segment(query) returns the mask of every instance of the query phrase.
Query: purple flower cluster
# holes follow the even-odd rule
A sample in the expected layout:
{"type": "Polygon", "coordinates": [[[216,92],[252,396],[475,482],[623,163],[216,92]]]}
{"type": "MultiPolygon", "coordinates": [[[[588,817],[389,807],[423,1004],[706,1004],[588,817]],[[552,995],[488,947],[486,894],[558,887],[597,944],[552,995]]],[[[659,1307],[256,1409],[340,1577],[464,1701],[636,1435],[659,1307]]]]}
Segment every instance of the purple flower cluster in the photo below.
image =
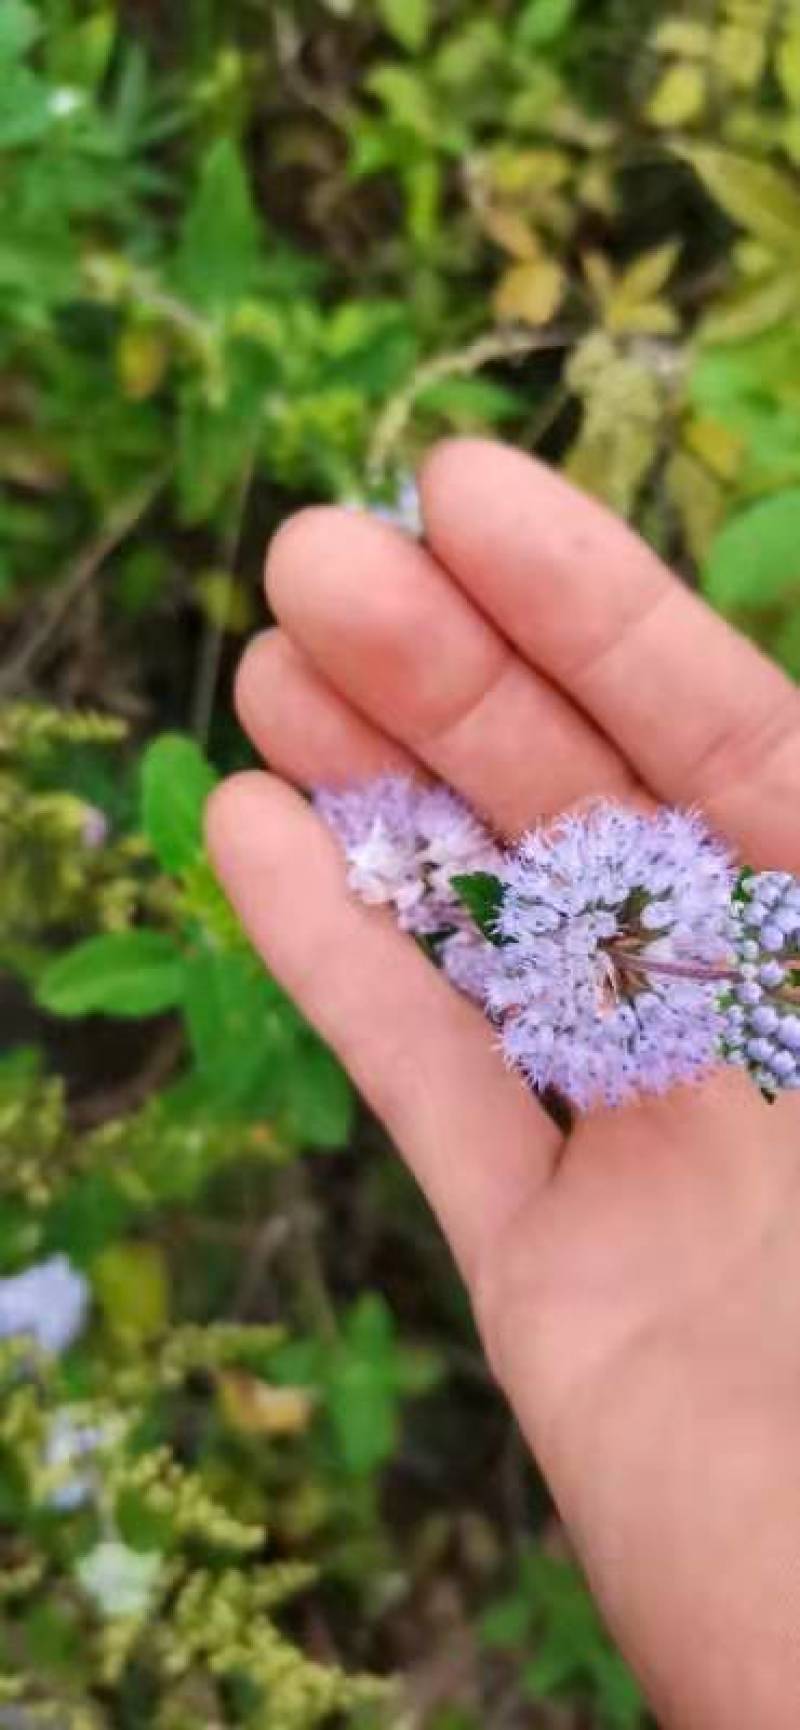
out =
{"type": "Polygon", "coordinates": [[[725,1019],[725,1054],[728,1062],[748,1068],[761,1089],[769,1095],[781,1089],[800,1089],[800,994],[794,980],[800,976],[800,881],[784,872],[763,872],[745,877],[736,901],[738,969],[730,990],[725,1019]]]}
{"type": "Polygon", "coordinates": [[[649,816],[599,804],[584,815],[564,818],[553,829],[531,832],[505,864],[505,891],[497,930],[505,945],[497,949],[486,982],[486,1005],[501,1029],[502,1047],[509,1061],[540,1091],[552,1086],[583,1109],[598,1103],[616,1105],[640,1092],[661,1093],[677,1082],[700,1079],[717,1062],[721,1029],[719,976],[733,959],[731,901],[735,878],[731,860],[697,818],[667,809],[649,816]]]}
{"type": "Polygon", "coordinates": [[[316,794],[315,806],[339,840],[347,857],[349,886],[367,905],[391,905],[402,929],[435,942],[439,960],[455,985],[470,995],[480,995],[480,957],[492,947],[479,935],[453,886],[454,877],[481,872],[498,873],[503,857],[491,836],[461,799],[442,786],[426,787],[405,776],[386,775],[366,784],[316,794]]]}
{"type": "Polygon", "coordinates": [[[533,831],[512,849],[502,850],[459,798],[443,788],[426,789],[403,777],[388,776],[368,785],[318,796],[316,805],[345,848],[350,886],[367,903],[392,905],[402,928],[426,940],[454,984],[483,1006],[496,1029],[505,1058],[539,1092],[553,1088],[581,1109],[622,1103],[641,1093],[661,1094],[677,1083],[698,1081],[722,1061],[749,1069],[765,1093],[800,1084],[800,880],[779,871],[741,877],[729,852],[696,815],[666,808],[647,815],[604,803],[533,831]],[[463,876],[496,890],[488,941],[478,930],[452,881],[463,876]]]}

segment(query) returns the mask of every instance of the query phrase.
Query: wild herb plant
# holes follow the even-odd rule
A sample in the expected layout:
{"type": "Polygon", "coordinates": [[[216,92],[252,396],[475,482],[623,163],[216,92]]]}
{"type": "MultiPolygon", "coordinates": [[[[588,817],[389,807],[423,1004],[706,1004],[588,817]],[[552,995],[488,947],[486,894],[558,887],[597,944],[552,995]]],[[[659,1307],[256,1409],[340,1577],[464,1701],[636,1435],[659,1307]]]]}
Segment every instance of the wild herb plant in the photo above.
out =
{"type": "Polygon", "coordinates": [[[212,879],[201,844],[201,804],[217,773],[245,757],[228,718],[227,673],[241,639],[258,621],[263,540],[296,503],[331,499],[409,514],[415,460],[439,433],[488,429],[537,451],[630,518],[718,606],[796,672],[800,667],[800,22],[792,0],[674,0],[186,0],[4,0],[0,10],[0,692],[0,941],[9,1050],[0,1065],[0,1596],[0,1722],[81,1726],[310,1725],[329,1719],[458,1726],[509,1719],[476,1629],[520,1523],[532,1538],[513,1633],[521,1711],[552,1689],[599,1725],[638,1723],[640,1705],[597,1629],[581,1584],[537,1548],[538,1489],[488,1486],[482,1446],[506,1460],[503,1421],[475,1363],[459,1293],[407,1188],[355,1106],[344,1075],[255,961],[212,879]],[[442,1596],[479,1680],[418,1677],[442,1632],[442,1596]],[[81,1322],[55,1352],[26,1338],[62,1305],[81,1322]],[[350,1678],[364,1669],[407,1671],[410,1706],[350,1678]]]}

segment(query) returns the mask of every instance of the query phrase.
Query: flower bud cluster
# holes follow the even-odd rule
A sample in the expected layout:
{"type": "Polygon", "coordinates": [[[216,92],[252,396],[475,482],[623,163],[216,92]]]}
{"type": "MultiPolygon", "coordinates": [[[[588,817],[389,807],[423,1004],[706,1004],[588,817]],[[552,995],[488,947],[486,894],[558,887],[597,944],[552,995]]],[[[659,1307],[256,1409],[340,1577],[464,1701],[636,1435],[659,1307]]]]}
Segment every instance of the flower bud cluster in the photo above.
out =
{"type": "Polygon", "coordinates": [[[729,1063],[747,1068],[764,1093],[800,1088],[800,929],[800,881],[786,872],[768,871],[744,876],[736,900],[738,966],[725,1009],[725,1057],[729,1063]]]}

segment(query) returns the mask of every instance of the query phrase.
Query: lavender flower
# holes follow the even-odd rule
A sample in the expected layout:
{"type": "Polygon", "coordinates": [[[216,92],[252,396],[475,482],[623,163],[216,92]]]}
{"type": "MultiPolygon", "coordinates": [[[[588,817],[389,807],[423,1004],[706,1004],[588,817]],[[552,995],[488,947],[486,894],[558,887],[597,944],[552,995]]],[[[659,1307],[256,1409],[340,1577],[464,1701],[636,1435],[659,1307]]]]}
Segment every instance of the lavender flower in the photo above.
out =
{"type": "Polygon", "coordinates": [[[467,913],[451,884],[455,875],[500,870],[501,854],[491,837],[461,799],[443,787],[427,788],[402,775],[386,775],[372,782],[341,791],[320,791],[315,799],[317,809],[338,838],[347,856],[349,885],[367,905],[392,905],[402,928],[419,936],[435,936],[451,929],[472,933],[467,913]]]}
{"type": "Polygon", "coordinates": [[[80,1334],[85,1323],[90,1301],[89,1286],[65,1255],[59,1255],[31,1266],[18,1275],[0,1280],[0,1339],[31,1337],[42,1351],[57,1354],[68,1349],[80,1334]]]}
{"type": "Polygon", "coordinates": [[[110,826],[106,814],[96,806],[86,804],[84,808],[81,835],[83,846],[89,851],[96,851],[104,847],[109,838],[110,826]]]}
{"type": "Polygon", "coordinates": [[[727,1061],[747,1068],[765,1093],[800,1089],[800,995],[796,982],[800,969],[800,880],[787,873],[772,871],[745,876],[735,902],[738,960],[738,976],[732,984],[727,1007],[725,1041],[727,1061]]]}
{"type": "Polygon", "coordinates": [[[496,949],[485,987],[486,1005],[499,1026],[504,1055],[538,1090],[554,1087],[582,1109],[600,1102],[615,1105],[641,1092],[661,1093],[677,1082],[702,1078],[718,1060],[721,1035],[720,980],[733,961],[731,898],[735,879],[730,857],[695,817],[666,809],[649,817],[600,804],[584,815],[564,818],[553,829],[530,833],[504,867],[505,890],[497,927],[503,946],[496,949]]]}
{"type": "Polygon", "coordinates": [[[371,783],[317,796],[317,808],[344,846],[350,886],[367,904],[392,906],[401,928],[422,939],[453,985],[482,1005],[500,1032],[503,1053],[538,1091],[552,1086],[583,1110],[597,1103],[618,1104],[642,1092],[662,1093],[678,1082],[701,1079],[720,1061],[748,1069],[766,1093],[800,1088],[800,880],[780,871],[738,876],[727,848],[713,837],[698,816],[663,808],[650,817],[604,803],[529,834],[515,850],[503,852],[465,804],[445,787],[423,788],[404,776],[387,775],[371,783]]]}

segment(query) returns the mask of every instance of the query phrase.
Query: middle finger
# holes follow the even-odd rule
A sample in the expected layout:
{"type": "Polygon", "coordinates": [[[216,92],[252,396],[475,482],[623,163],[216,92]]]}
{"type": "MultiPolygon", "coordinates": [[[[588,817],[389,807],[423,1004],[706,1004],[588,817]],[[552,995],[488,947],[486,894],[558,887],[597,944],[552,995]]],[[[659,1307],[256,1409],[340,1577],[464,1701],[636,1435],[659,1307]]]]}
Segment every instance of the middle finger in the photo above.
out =
{"type": "Polygon", "coordinates": [[[304,511],[281,530],[272,545],[266,570],[270,604],[285,630],[328,682],[360,712],[465,796],[499,831],[511,834],[590,795],[621,796],[633,792],[631,772],[617,751],[544,676],[528,665],[448,577],[427,550],[403,534],[365,515],[328,507],[304,511]]]}

